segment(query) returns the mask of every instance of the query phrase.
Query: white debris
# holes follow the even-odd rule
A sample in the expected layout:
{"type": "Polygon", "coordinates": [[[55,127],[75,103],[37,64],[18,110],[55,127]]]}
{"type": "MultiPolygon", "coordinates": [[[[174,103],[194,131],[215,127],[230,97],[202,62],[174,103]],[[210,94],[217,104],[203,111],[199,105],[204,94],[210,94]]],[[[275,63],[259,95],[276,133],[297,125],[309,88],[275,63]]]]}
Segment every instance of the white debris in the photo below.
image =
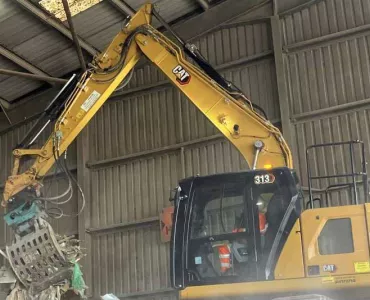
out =
{"type": "Polygon", "coordinates": [[[9,284],[16,283],[16,277],[12,270],[8,269],[4,266],[0,268],[0,284],[9,284]]]}
{"type": "Polygon", "coordinates": [[[11,292],[6,299],[7,300],[61,300],[61,294],[60,287],[51,287],[45,290],[40,294],[36,296],[30,296],[26,290],[19,285],[17,284],[16,286],[11,292]]]}
{"type": "Polygon", "coordinates": [[[116,295],[111,294],[107,294],[101,297],[102,300],[118,300],[120,299],[115,296],[116,295]]]}
{"type": "Polygon", "coordinates": [[[18,285],[11,291],[11,293],[7,296],[6,300],[28,300],[27,292],[18,285]]]}

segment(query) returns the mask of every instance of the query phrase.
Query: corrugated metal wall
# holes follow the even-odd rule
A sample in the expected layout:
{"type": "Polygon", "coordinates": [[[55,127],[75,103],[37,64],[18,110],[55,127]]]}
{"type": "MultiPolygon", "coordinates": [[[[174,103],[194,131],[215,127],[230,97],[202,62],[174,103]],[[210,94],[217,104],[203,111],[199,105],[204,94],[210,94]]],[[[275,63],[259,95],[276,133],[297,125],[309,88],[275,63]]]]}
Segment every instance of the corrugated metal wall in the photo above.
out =
{"type": "MultiPolygon", "coordinates": [[[[84,214],[77,220],[66,219],[59,222],[56,229],[67,232],[78,232],[88,255],[84,267],[92,298],[97,299],[101,294],[112,292],[123,298],[156,299],[173,299],[177,296],[169,287],[169,245],[160,241],[158,216],[162,208],[169,205],[170,190],[176,186],[178,179],[197,174],[202,175],[247,169],[248,167],[238,153],[188,100],[172,87],[155,67],[147,65],[135,72],[128,88],[108,101],[78,138],[77,146],[71,149],[71,165],[78,170],[78,178],[84,188],[88,202],[84,214]]],[[[368,47],[370,0],[333,0],[303,1],[295,1],[299,6],[269,18],[261,17],[262,12],[272,12],[271,4],[252,13],[256,20],[251,20],[249,15],[240,17],[232,23],[222,25],[193,42],[222,74],[238,86],[256,103],[265,108],[272,122],[282,122],[282,126],[295,155],[296,164],[304,185],[307,185],[305,150],[307,146],[314,143],[360,139],[365,140],[367,158],[370,150],[369,119],[370,69],[368,47]]],[[[312,165],[315,173],[348,171],[348,156],[343,148],[335,153],[331,150],[315,153],[312,165]]],[[[25,126],[0,136],[1,167],[8,170],[11,164],[9,157],[11,148],[25,131],[25,126]]],[[[330,194],[332,204],[347,204],[350,195],[348,190],[330,194]]],[[[53,192],[63,188],[63,180],[53,184],[53,192]]],[[[69,210],[76,211],[80,207],[76,198],[69,210]]],[[[0,228],[2,244],[7,238],[4,228],[0,228]]]]}
{"type": "MultiPolygon", "coordinates": [[[[369,32],[370,14],[370,1],[342,0],[323,0],[316,1],[280,16],[285,74],[289,104],[289,113],[294,139],[291,144],[296,149],[298,167],[303,183],[307,185],[305,150],[307,146],[320,143],[345,141],[359,139],[365,142],[367,160],[369,159],[370,137],[368,129],[369,119],[370,87],[369,32]]],[[[336,150],[329,148],[325,150],[319,150],[314,153],[310,162],[314,174],[327,175],[335,173],[350,172],[349,148],[342,148],[336,150]]],[[[339,180],[314,181],[314,187],[323,188],[329,184],[333,184],[339,180]]],[[[335,203],[348,203],[348,194],[332,197],[335,203]]],[[[355,151],[355,157],[359,158],[360,151],[355,151]]],[[[355,166],[360,167],[358,158],[355,166]]]]}

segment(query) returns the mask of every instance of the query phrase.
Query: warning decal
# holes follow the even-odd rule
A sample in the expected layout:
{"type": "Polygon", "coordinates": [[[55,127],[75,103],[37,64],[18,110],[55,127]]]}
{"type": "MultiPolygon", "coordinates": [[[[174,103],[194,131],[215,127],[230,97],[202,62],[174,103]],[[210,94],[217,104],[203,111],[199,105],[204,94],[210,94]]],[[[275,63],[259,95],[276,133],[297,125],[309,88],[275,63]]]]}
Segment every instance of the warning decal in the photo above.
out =
{"type": "Polygon", "coordinates": [[[365,261],[366,262],[355,262],[354,264],[356,274],[357,273],[365,273],[370,272],[370,263],[365,261]]]}
{"type": "Polygon", "coordinates": [[[101,94],[96,91],[93,91],[90,95],[84,102],[81,106],[81,110],[82,109],[86,112],[94,105],[101,95],[101,94]]]}
{"type": "Polygon", "coordinates": [[[322,283],[335,283],[335,281],[334,277],[323,277],[322,279],[322,283]]]}

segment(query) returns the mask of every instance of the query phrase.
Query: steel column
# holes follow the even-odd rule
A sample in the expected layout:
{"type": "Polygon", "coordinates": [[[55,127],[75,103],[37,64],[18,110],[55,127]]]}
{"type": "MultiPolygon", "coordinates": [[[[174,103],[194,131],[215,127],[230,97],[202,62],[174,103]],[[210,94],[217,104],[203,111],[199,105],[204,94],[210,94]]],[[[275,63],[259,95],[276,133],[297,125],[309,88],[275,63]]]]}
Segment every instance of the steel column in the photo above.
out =
{"type": "Polygon", "coordinates": [[[280,21],[279,16],[271,16],[271,24],[273,47],[275,60],[276,76],[278,92],[279,103],[281,119],[282,123],[282,130],[285,138],[293,153],[293,157],[297,157],[296,152],[294,145],[293,130],[290,120],[290,108],[287,88],[286,84],[286,80],[284,63],[284,59],[282,49],[283,43],[281,38],[280,25],[280,21]]]}
{"type": "MultiPolygon", "coordinates": [[[[91,235],[86,234],[86,229],[91,226],[91,220],[90,216],[91,208],[91,173],[89,169],[85,167],[85,165],[89,159],[89,155],[90,151],[89,146],[90,144],[89,139],[90,139],[87,126],[77,137],[77,180],[79,183],[84,194],[85,199],[83,197],[79,192],[78,199],[78,211],[82,211],[78,217],[78,229],[79,239],[81,242],[81,247],[85,249],[86,256],[82,259],[81,263],[83,267],[86,280],[88,286],[92,286],[93,282],[93,276],[92,267],[93,263],[92,258],[92,244],[91,235]],[[85,200],[85,204],[83,211],[83,200],[85,200]]],[[[87,292],[89,297],[92,296],[92,290],[88,288],[87,292]]]]}
{"type": "Polygon", "coordinates": [[[86,65],[82,52],[78,37],[75,30],[72,19],[72,16],[70,10],[69,5],[67,0],[62,0],[62,2],[69,26],[72,36],[72,37],[76,50],[80,63],[81,67],[84,72],[86,71],[86,65]]]}

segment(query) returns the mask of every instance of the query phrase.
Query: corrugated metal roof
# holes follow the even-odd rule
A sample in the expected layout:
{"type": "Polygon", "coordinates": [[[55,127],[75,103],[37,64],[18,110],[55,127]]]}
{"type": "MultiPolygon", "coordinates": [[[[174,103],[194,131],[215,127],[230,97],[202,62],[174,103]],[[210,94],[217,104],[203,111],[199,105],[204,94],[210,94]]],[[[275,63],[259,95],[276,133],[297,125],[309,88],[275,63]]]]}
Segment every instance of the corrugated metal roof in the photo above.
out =
{"type": "MultiPolygon", "coordinates": [[[[63,77],[69,73],[79,69],[79,62],[72,43],[69,39],[22,7],[16,0],[0,0],[0,45],[49,75],[57,77],[63,77]]],[[[77,34],[96,49],[103,50],[120,29],[122,22],[126,16],[109,1],[104,1],[78,14],[73,17],[77,34]]],[[[18,100],[30,92],[48,84],[18,77],[11,77],[0,75],[0,97],[8,101],[18,100]]],[[[195,11],[199,10],[199,5],[193,0],[156,0],[152,1],[166,21],[170,22],[195,11]]],[[[26,70],[11,62],[0,54],[0,68],[26,72],[26,70]]],[[[130,0],[126,3],[136,9],[146,2],[146,0],[130,0]]],[[[85,52],[88,61],[92,58],[85,52]]],[[[38,1],[30,1],[36,5],[38,1]]]]}

